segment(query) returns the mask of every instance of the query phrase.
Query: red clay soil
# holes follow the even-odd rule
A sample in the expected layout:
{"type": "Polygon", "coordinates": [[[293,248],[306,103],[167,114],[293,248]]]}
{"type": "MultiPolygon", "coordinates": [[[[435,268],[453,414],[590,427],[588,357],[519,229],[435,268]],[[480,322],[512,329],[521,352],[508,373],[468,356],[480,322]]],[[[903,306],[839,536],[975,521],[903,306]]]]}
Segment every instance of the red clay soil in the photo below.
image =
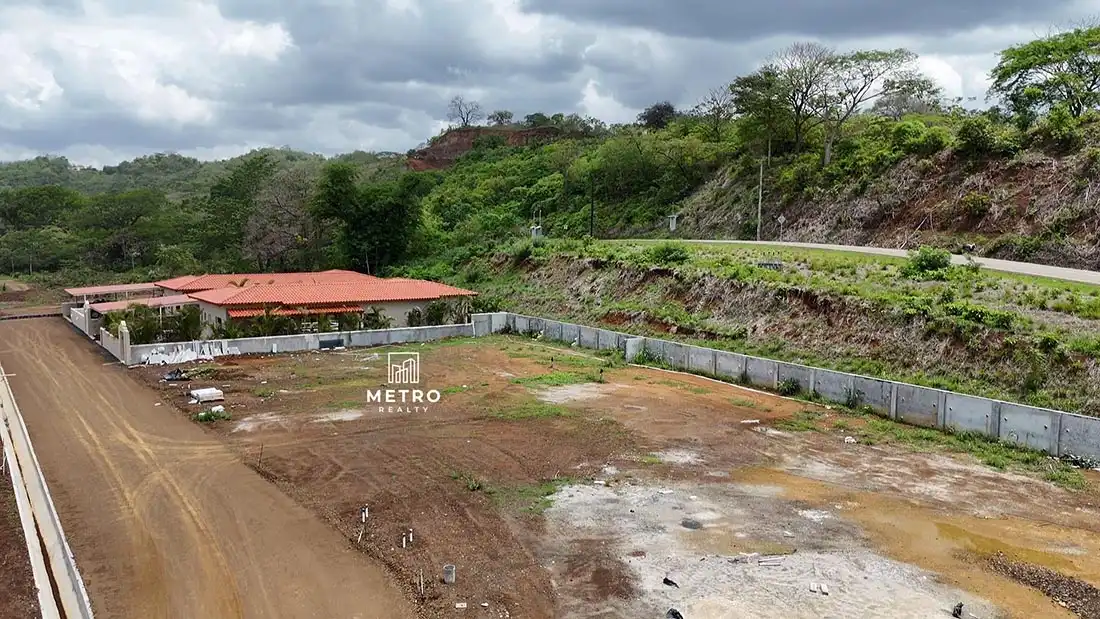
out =
{"type": "MultiPolygon", "coordinates": [[[[593,478],[606,464],[636,464],[648,450],[671,445],[699,445],[699,438],[747,447],[738,454],[714,457],[732,467],[760,460],[752,446],[764,438],[740,425],[716,430],[714,421],[731,408],[727,396],[705,394],[707,382],[693,377],[678,378],[632,367],[607,371],[607,384],[589,383],[583,387],[615,392],[605,405],[581,399],[559,405],[578,414],[562,415],[556,405],[539,403],[513,376],[536,376],[553,371],[531,355],[529,345],[514,339],[509,345],[476,343],[425,349],[421,354],[425,387],[446,390],[441,402],[415,412],[388,412],[366,403],[366,391],[385,382],[385,364],[370,351],[218,360],[218,369],[193,385],[221,387],[233,419],[214,424],[266,476],[349,538],[359,537],[361,505],[370,509],[362,540],[363,551],[383,561],[420,607],[420,617],[452,616],[456,603],[488,604],[491,616],[556,617],[552,571],[537,561],[543,524],[537,513],[540,495],[553,489],[548,480],[593,478]],[[679,409],[688,394],[694,395],[688,411],[659,420],[631,411],[679,409]],[[453,587],[439,583],[444,564],[456,564],[459,578],[453,587]],[[423,597],[415,584],[421,569],[427,582],[423,597]],[[402,550],[401,536],[412,529],[414,542],[402,550]]],[[[594,601],[611,596],[629,596],[633,587],[622,565],[596,550],[574,555],[561,577],[589,586],[594,601]]],[[[181,386],[159,383],[170,400],[192,415],[199,407],[185,405],[181,386]]],[[[166,368],[138,369],[154,385],[166,368]]],[[[768,417],[789,412],[793,410],[746,413],[768,417]]],[[[579,385],[560,387],[564,396],[579,385]]],[[[661,465],[648,469],[660,475],[661,465]]]]}
{"type": "Polygon", "coordinates": [[[348,548],[348,542],[242,463],[219,438],[160,403],[157,392],[143,386],[62,320],[46,318],[0,322],[0,358],[23,415],[98,618],[194,617],[198,618],[345,617],[410,618],[414,613],[378,563],[348,548]]]}
{"type": "Polygon", "coordinates": [[[0,476],[0,618],[28,618],[37,616],[39,611],[36,591],[30,566],[23,533],[12,488],[10,476],[6,470],[0,476]]]}

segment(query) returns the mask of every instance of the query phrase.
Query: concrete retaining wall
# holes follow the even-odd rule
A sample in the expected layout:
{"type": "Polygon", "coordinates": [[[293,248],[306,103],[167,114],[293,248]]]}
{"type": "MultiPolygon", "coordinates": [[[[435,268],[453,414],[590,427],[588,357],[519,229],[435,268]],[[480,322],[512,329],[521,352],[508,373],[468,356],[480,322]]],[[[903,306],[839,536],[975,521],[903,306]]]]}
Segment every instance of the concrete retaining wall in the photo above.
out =
{"type": "Polygon", "coordinates": [[[124,357],[120,339],[113,336],[105,329],[100,328],[99,341],[100,345],[113,355],[117,359],[124,362],[124,357]]]}
{"type": "MultiPolygon", "coordinates": [[[[1100,459],[1100,419],[897,382],[749,356],[653,338],[642,337],[529,316],[492,314],[490,319],[475,319],[475,324],[490,326],[493,333],[504,331],[506,325],[517,331],[537,330],[545,338],[592,348],[625,350],[628,361],[643,353],[676,369],[709,375],[768,389],[775,389],[785,380],[794,379],[804,393],[815,392],[822,397],[836,403],[870,407],[878,414],[917,426],[975,432],[1056,455],[1072,454],[1100,459]]],[[[485,335],[479,327],[476,335],[485,335]]]]}
{"type": "Polygon", "coordinates": [[[117,357],[130,365],[141,364],[174,364],[229,355],[267,354],[328,349],[338,347],[350,348],[433,341],[453,337],[471,337],[476,331],[480,336],[491,332],[489,328],[493,323],[493,315],[476,315],[477,323],[376,330],[321,333],[223,340],[204,340],[188,342],[141,345],[122,347],[116,338],[101,343],[117,357]],[[484,331],[478,330],[478,324],[484,331]]]}

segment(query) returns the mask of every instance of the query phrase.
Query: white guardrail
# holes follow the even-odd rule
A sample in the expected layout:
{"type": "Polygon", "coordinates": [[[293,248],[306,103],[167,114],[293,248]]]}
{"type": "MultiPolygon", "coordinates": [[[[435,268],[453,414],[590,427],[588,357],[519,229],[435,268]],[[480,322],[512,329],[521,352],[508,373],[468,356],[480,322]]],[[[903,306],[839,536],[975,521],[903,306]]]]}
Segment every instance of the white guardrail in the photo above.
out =
{"type": "Polygon", "coordinates": [[[43,619],[92,619],[93,614],[87,592],[70,548],[25,425],[17,407],[5,373],[0,366],[0,437],[4,444],[4,453],[13,484],[19,514],[27,546],[43,619]]]}

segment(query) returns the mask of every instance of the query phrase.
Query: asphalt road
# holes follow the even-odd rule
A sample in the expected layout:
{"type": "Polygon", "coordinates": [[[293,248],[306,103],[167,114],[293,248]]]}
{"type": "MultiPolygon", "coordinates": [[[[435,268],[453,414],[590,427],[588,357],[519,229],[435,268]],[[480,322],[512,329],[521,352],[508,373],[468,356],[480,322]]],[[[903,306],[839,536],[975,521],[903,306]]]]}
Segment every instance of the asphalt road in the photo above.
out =
{"type": "MultiPolygon", "coordinates": [[[[991,270],[1043,277],[1096,285],[1100,285],[1100,272],[1080,269],[1074,269],[1022,262],[1011,261],[980,257],[974,257],[974,261],[991,270]]],[[[684,242],[698,244],[733,244],[771,246],[852,252],[905,258],[908,254],[907,250],[862,246],[854,246],[789,242],[724,240],[701,240],[683,239],[684,242]]],[[[952,259],[954,264],[966,264],[967,258],[961,255],[953,255],[952,259]]]]}

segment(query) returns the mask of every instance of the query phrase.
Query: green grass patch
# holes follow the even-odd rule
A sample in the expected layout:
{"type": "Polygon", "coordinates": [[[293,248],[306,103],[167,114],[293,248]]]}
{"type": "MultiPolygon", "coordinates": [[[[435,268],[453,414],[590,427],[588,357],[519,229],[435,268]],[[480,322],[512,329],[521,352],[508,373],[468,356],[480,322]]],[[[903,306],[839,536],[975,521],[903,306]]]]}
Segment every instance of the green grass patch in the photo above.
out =
{"type": "Polygon", "coordinates": [[[821,412],[808,410],[803,410],[788,418],[779,420],[774,424],[776,428],[787,431],[797,432],[816,431],[820,429],[818,424],[825,415],[821,412]]]}
{"type": "Polygon", "coordinates": [[[750,399],[734,397],[729,399],[730,404],[737,407],[751,409],[771,410],[766,407],[750,399]]]}
{"type": "Polygon", "coordinates": [[[257,388],[252,391],[254,396],[261,398],[269,398],[275,395],[275,391],[267,388],[257,388]]]}
{"type": "Polygon", "coordinates": [[[974,432],[955,432],[910,426],[887,419],[869,418],[865,427],[857,431],[858,441],[868,444],[897,444],[904,445],[916,451],[929,452],[941,451],[973,455],[981,463],[999,470],[1011,470],[1042,474],[1045,479],[1067,489],[1079,489],[1085,487],[1086,481],[1081,472],[1063,461],[1053,458],[1042,452],[998,441],[974,432]]]}
{"type": "Polygon", "coordinates": [[[658,384],[684,390],[699,395],[711,393],[711,390],[704,387],[693,385],[679,381],[671,380],[660,380],[655,383],[658,384]]]}
{"type": "Polygon", "coordinates": [[[464,392],[470,389],[468,386],[450,386],[452,387],[447,387],[441,390],[441,394],[455,394],[464,392]]]}
{"type": "Polygon", "coordinates": [[[640,459],[640,463],[647,465],[654,465],[661,464],[662,462],[661,458],[654,454],[647,454],[640,459]]]}
{"type": "Polygon", "coordinates": [[[553,418],[573,416],[573,411],[560,405],[534,401],[529,401],[509,406],[495,413],[493,417],[509,420],[520,420],[553,418]]]}
{"type": "Polygon", "coordinates": [[[580,373],[565,371],[556,371],[550,373],[536,376],[515,378],[510,381],[514,384],[519,384],[529,386],[561,386],[593,382],[597,382],[599,378],[599,374],[585,373],[580,373]]]}
{"type": "Polygon", "coordinates": [[[228,420],[232,418],[226,410],[216,411],[208,410],[206,411],[202,411],[193,415],[192,419],[199,422],[206,423],[211,423],[222,420],[228,420]]]}
{"type": "Polygon", "coordinates": [[[490,487],[485,490],[500,506],[518,511],[540,515],[553,505],[552,496],[562,488],[577,482],[573,478],[561,477],[539,483],[510,486],[496,486],[490,487]]]}

